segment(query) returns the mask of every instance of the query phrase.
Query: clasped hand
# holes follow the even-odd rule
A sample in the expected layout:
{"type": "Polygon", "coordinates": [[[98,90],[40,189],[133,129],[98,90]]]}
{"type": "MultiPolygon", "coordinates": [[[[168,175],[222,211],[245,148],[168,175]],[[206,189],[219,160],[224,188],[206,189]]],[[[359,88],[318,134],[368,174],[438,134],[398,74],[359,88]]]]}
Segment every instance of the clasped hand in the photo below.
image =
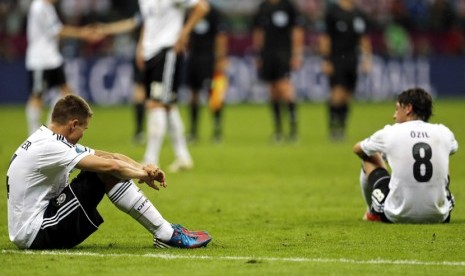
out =
{"type": "Polygon", "coordinates": [[[154,189],[159,190],[159,186],[157,186],[155,181],[159,182],[160,186],[165,188],[167,185],[165,177],[165,173],[159,168],[154,165],[150,164],[143,167],[143,170],[147,172],[147,176],[143,178],[139,179],[139,183],[145,183],[149,186],[154,189]]]}

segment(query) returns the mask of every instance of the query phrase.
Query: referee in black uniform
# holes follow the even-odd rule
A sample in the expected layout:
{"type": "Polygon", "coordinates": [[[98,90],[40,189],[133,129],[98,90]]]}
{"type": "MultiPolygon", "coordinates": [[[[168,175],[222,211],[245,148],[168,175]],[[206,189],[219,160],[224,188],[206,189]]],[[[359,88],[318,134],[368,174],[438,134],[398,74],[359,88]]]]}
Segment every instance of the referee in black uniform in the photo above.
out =
{"type": "MultiPolygon", "coordinates": [[[[215,73],[222,73],[226,70],[228,46],[227,31],[227,26],[220,11],[210,3],[210,10],[205,17],[200,20],[196,25],[193,30],[190,37],[186,73],[187,84],[191,91],[190,110],[190,129],[188,138],[190,142],[196,142],[198,135],[198,129],[200,105],[200,93],[203,91],[211,92],[212,80],[215,73]]],[[[213,140],[219,142],[222,137],[222,126],[221,121],[222,107],[213,111],[213,140]]]]}
{"type": "Polygon", "coordinates": [[[320,45],[321,53],[323,57],[322,68],[323,72],[329,76],[330,86],[330,95],[328,107],[329,111],[329,119],[330,139],[334,141],[339,141],[344,139],[347,119],[349,111],[349,106],[356,86],[357,80],[358,65],[361,57],[362,71],[368,71],[371,66],[371,44],[367,34],[367,19],[355,6],[354,0],[340,0],[328,8],[325,18],[325,33],[321,36],[320,45]]]}
{"type": "Polygon", "coordinates": [[[283,138],[283,134],[281,118],[281,102],[283,102],[288,106],[290,129],[289,139],[294,142],[297,138],[297,129],[296,104],[294,88],[290,78],[291,71],[299,68],[302,62],[303,54],[303,25],[304,21],[291,1],[287,0],[265,0],[259,6],[253,20],[253,47],[257,54],[257,64],[260,78],[270,84],[270,88],[271,104],[275,126],[274,140],[279,143],[283,138]]]}

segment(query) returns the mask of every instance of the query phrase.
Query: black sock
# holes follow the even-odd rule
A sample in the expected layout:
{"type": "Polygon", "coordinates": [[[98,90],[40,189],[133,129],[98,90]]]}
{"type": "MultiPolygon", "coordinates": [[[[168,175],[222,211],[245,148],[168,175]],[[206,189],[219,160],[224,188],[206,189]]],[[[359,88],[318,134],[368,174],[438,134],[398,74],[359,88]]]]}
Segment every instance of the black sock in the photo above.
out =
{"type": "Polygon", "coordinates": [[[281,134],[282,132],[281,112],[280,109],[280,102],[276,100],[272,100],[271,104],[273,113],[273,117],[275,126],[275,134],[281,134]]]}
{"type": "Polygon", "coordinates": [[[199,113],[199,109],[200,109],[199,105],[195,103],[191,103],[191,123],[190,134],[193,136],[197,136],[197,130],[199,113]]]}
{"type": "Polygon", "coordinates": [[[288,103],[289,116],[290,130],[290,135],[293,136],[297,135],[297,115],[296,117],[297,108],[296,103],[292,101],[288,103]]]}
{"type": "Polygon", "coordinates": [[[331,134],[334,135],[343,136],[345,132],[347,118],[348,118],[349,107],[346,103],[340,106],[336,106],[329,104],[329,126],[331,134]]]}
{"type": "Polygon", "coordinates": [[[139,134],[142,133],[143,129],[143,123],[144,119],[145,111],[144,103],[136,103],[134,104],[135,120],[135,134],[139,134]]]}
{"type": "Polygon", "coordinates": [[[338,108],[338,116],[339,124],[343,131],[346,127],[349,110],[349,107],[346,103],[338,108]]]}
{"type": "Polygon", "coordinates": [[[337,129],[339,125],[338,107],[335,106],[330,103],[328,104],[329,122],[329,127],[330,131],[335,131],[335,129],[337,129]]]}
{"type": "Polygon", "coordinates": [[[222,109],[220,109],[213,112],[213,136],[216,138],[220,138],[222,134],[222,126],[221,121],[222,109]]]}

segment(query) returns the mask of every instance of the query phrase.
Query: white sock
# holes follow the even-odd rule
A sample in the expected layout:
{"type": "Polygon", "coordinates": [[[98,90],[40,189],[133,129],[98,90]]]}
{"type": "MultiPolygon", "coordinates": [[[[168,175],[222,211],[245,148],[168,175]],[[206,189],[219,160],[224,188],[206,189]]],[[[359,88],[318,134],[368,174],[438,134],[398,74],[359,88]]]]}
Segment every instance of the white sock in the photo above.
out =
{"type": "Polygon", "coordinates": [[[191,160],[191,157],[188,150],[186,140],[184,133],[184,125],[178,109],[177,107],[173,106],[168,113],[168,128],[170,135],[174,152],[176,159],[191,160]]]}
{"type": "Polygon", "coordinates": [[[172,237],[173,229],[170,223],[166,221],[155,207],[145,196],[139,188],[134,184],[132,180],[122,181],[116,184],[107,194],[112,203],[118,207],[121,210],[128,214],[137,221],[156,237],[163,241],[168,241],[172,237]]]}
{"type": "Polygon", "coordinates": [[[160,166],[159,162],[159,158],[161,149],[166,131],[167,125],[167,116],[165,108],[155,108],[148,111],[147,117],[147,142],[146,151],[144,157],[144,162],[147,164],[154,164],[160,166]]]}
{"type": "Polygon", "coordinates": [[[42,112],[41,107],[28,103],[26,107],[26,116],[28,124],[28,131],[29,135],[30,135],[35,132],[38,128],[40,128],[41,123],[40,122],[42,112]]]}
{"type": "Polygon", "coordinates": [[[53,110],[57,102],[63,97],[62,95],[58,93],[58,94],[54,96],[54,97],[50,103],[50,106],[47,121],[47,125],[51,123],[51,119],[53,111],[53,110]]]}
{"type": "Polygon", "coordinates": [[[360,185],[362,193],[363,196],[367,205],[368,210],[371,208],[372,200],[371,198],[373,189],[369,184],[368,182],[368,178],[363,169],[362,167],[360,174],[360,185]]]}

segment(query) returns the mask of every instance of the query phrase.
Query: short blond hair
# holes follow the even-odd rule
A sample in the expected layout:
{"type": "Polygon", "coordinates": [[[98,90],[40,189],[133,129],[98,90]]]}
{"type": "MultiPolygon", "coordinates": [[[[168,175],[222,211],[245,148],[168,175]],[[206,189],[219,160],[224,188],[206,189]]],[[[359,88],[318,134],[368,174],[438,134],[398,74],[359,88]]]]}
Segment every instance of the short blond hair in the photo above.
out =
{"type": "Polygon", "coordinates": [[[72,94],[64,97],[59,100],[56,104],[53,110],[51,120],[55,123],[62,125],[67,123],[70,120],[77,119],[81,125],[83,123],[88,119],[92,117],[93,113],[88,103],[84,99],[76,95],[72,94]]]}

